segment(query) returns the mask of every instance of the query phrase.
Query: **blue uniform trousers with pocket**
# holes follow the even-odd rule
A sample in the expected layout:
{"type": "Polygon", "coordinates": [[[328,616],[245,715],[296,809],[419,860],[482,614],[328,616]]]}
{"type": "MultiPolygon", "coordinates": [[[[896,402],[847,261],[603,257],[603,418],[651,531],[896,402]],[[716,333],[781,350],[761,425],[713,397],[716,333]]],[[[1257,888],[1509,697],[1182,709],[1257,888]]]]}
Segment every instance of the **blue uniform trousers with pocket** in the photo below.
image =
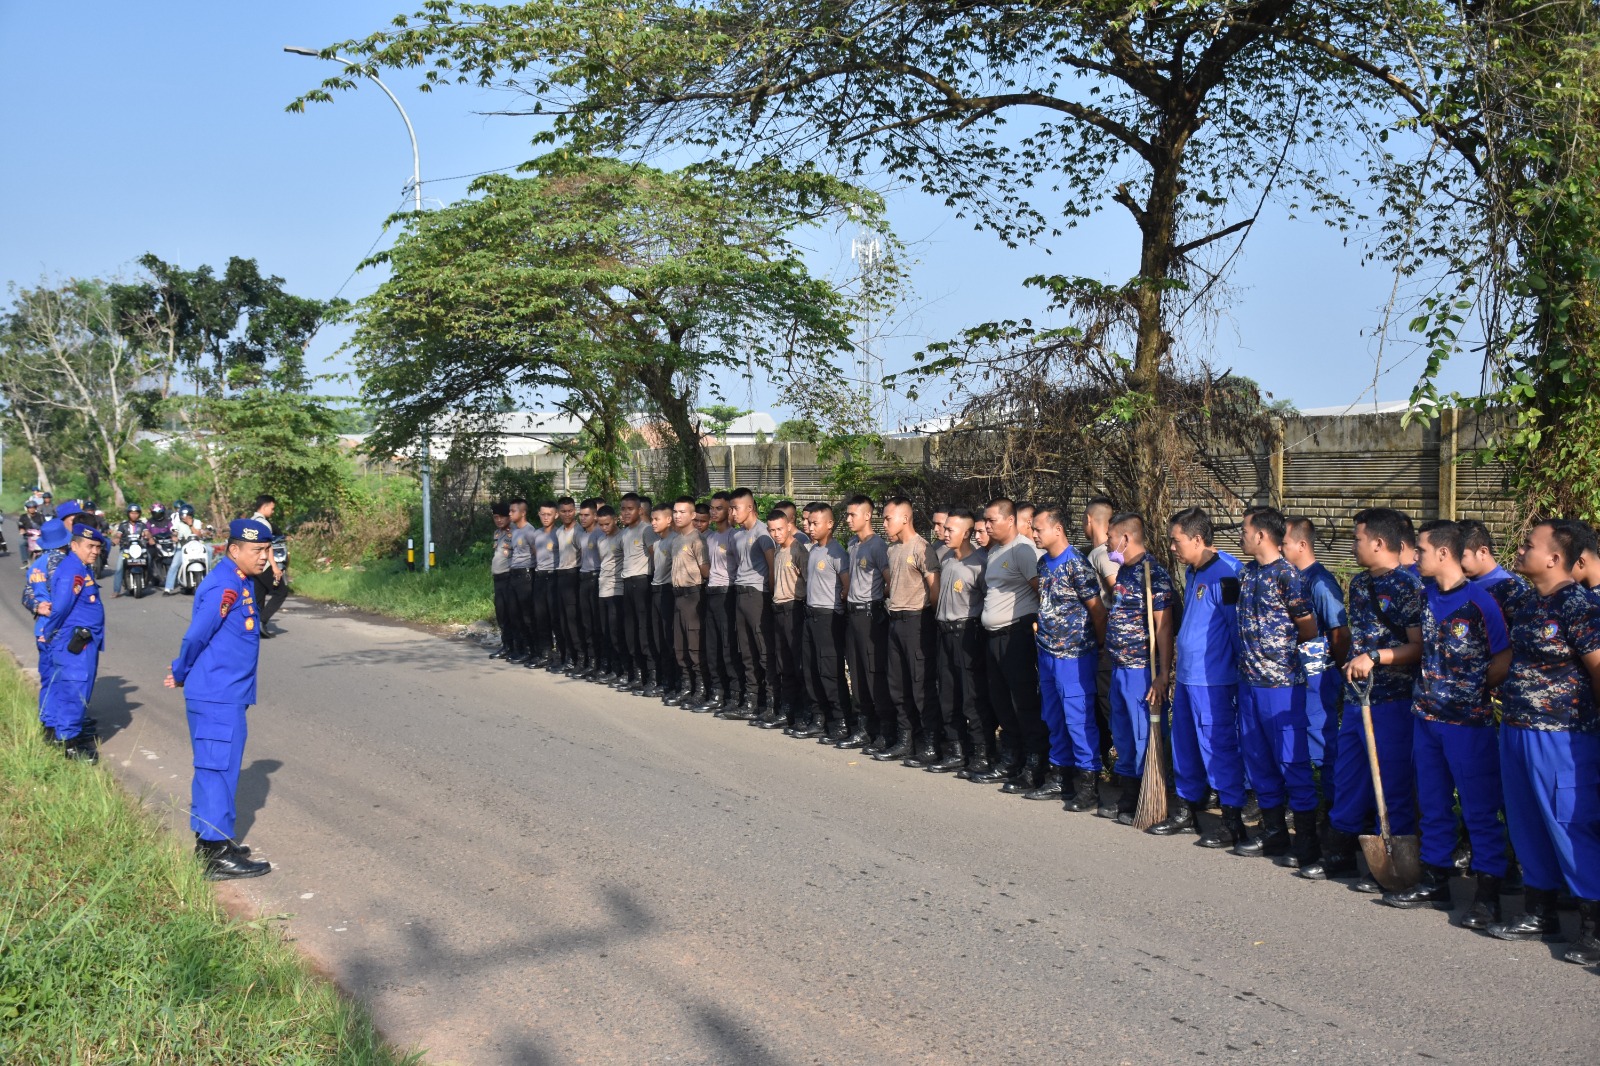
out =
{"type": "Polygon", "coordinates": [[[1037,655],[1041,700],[1041,715],[1049,735],[1050,746],[1049,761],[1053,766],[1095,772],[1100,770],[1099,730],[1094,708],[1098,657],[1094,652],[1078,657],[1057,657],[1041,650],[1037,655]]]}
{"type": "Polygon", "coordinates": [[[69,741],[80,735],[96,679],[99,653],[96,645],[91,643],[75,656],[55,647],[50,649],[51,674],[43,709],[43,723],[54,730],[58,740],[69,741]]]}
{"type": "Polygon", "coordinates": [[[191,794],[191,828],[204,840],[232,839],[235,831],[237,787],[247,735],[247,705],[210,702],[186,698],[186,710],[193,751],[194,773],[191,794]]]}
{"type": "Polygon", "coordinates": [[[1175,687],[1171,716],[1171,737],[1174,773],[1178,795],[1187,802],[1198,803],[1205,801],[1208,789],[1215,789],[1223,806],[1243,807],[1245,802],[1243,759],[1240,748],[1237,700],[1239,689],[1237,685],[1194,685],[1179,683],[1175,687]]]}
{"type": "Polygon", "coordinates": [[[1298,684],[1284,687],[1261,687],[1241,685],[1239,689],[1240,740],[1244,766],[1261,808],[1278,808],[1287,804],[1292,811],[1315,811],[1319,805],[1309,752],[1307,716],[1305,711],[1306,687],[1298,684]]]}
{"type": "Polygon", "coordinates": [[[1114,666],[1112,671],[1111,726],[1116,755],[1113,772],[1128,777],[1141,777],[1144,771],[1145,751],[1149,733],[1149,708],[1147,699],[1151,684],[1150,668],[1133,668],[1114,666]]]}
{"type": "Polygon", "coordinates": [[[1503,803],[1497,731],[1493,724],[1471,725],[1428,720],[1417,717],[1414,721],[1413,758],[1414,762],[1422,861],[1438,867],[1451,867],[1457,835],[1456,799],[1459,795],[1460,817],[1466,828],[1472,851],[1472,870],[1502,878],[1507,870],[1506,833],[1500,819],[1503,803]]]}
{"type": "Polygon", "coordinates": [[[1566,888],[1579,899],[1600,900],[1600,736],[1502,725],[1500,732],[1500,753],[1506,817],[1511,839],[1527,886],[1547,890],[1566,888]]]}
{"type": "Polygon", "coordinates": [[[38,715],[41,723],[47,723],[46,710],[49,687],[52,679],[53,669],[52,649],[49,643],[40,643],[36,641],[36,646],[38,654],[38,671],[40,687],[38,702],[38,715]]]}
{"type": "Polygon", "coordinates": [[[1306,712],[1308,723],[1308,744],[1311,763],[1322,776],[1322,790],[1325,799],[1331,799],[1331,781],[1333,769],[1336,763],[1344,687],[1344,678],[1339,670],[1331,668],[1309,676],[1307,684],[1306,712]]]}
{"type": "MultiPolygon", "coordinates": [[[[1392,834],[1405,835],[1417,833],[1413,756],[1414,720],[1410,699],[1373,703],[1371,711],[1385,801],[1392,834]]],[[[1359,703],[1344,715],[1333,773],[1333,792],[1329,820],[1333,828],[1352,835],[1377,831],[1377,806],[1359,703]]]]}

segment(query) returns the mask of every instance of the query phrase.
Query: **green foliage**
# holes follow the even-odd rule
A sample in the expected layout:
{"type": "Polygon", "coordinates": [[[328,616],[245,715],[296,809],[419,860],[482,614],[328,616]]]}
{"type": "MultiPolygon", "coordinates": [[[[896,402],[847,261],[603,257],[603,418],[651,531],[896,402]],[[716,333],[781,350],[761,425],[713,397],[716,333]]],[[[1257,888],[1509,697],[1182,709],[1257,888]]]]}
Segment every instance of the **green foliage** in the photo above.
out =
{"type": "Polygon", "coordinates": [[[0,892],[0,1057],[9,1066],[56,1066],[61,1063],[313,1063],[390,1064],[420,1061],[386,1049],[365,1013],[327,983],[312,976],[270,922],[239,922],[226,918],[197,864],[162,822],[129,798],[109,772],[66,762],[38,739],[34,691],[9,661],[0,663],[0,892]]]}
{"type": "Polygon", "coordinates": [[[323,400],[294,392],[257,387],[228,396],[205,396],[191,409],[193,422],[206,426],[213,437],[206,443],[216,472],[216,505],[225,518],[238,517],[254,496],[265,491],[277,497],[286,524],[336,508],[348,466],[338,445],[336,421],[323,400]]]}
{"type": "Polygon", "coordinates": [[[802,418],[800,419],[789,419],[779,423],[776,429],[776,441],[780,443],[794,442],[799,443],[813,443],[821,437],[821,428],[814,419],[802,418]]]}
{"type": "Polygon", "coordinates": [[[703,416],[703,427],[707,433],[719,439],[724,438],[735,421],[752,413],[750,410],[727,404],[712,404],[697,408],[697,413],[703,416]]]}
{"type": "Polygon", "coordinates": [[[467,624],[494,617],[492,583],[489,572],[489,548],[486,542],[457,560],[443,561],[429,573],[407,571],[402,558],[375,563],[362,568],[338,568],[298,574],[294,579],[295,593],[312,599],[343,604],[395,618],[430,624],[467,624]]]}
{"type": "Polygon", "coordinates": [[[555,473],[503,466],[489,479],[489,495],[492,500],[503,501],[520,498],[534,506],[541,500],[554,498],[555,473]]]}

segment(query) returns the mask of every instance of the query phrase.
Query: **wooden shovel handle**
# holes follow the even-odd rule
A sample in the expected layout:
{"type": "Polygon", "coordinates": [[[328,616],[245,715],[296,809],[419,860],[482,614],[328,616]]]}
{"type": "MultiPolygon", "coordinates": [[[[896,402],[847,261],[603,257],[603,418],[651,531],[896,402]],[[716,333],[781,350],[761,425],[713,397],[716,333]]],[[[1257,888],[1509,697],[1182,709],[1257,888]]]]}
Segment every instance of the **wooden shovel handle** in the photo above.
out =
{"type": "Polygon", "coordinates": [[[1383,788],[1379,761],[1372,718],[1370,693],[1373,681],[1369,678],[1366,685],[1361,690],[1361,710],[1370,770],[1379,818],[1381,834],[1386,850],[1392,848],[1392,837],[1383,788]]]}

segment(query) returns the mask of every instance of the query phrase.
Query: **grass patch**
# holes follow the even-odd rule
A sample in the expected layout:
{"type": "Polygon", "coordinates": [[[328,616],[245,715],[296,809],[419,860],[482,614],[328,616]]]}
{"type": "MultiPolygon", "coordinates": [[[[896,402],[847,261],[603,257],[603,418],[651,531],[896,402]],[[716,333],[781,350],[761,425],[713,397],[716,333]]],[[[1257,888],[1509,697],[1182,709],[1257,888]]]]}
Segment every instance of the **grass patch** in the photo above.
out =
{"type": "Polygon", "coordinates": [[[288,1063],[404,1064],[420,1062],[420,1055],[400,1056],[384,1045],[361,1008],[341,998],[332,985],[311,975],[269,921],[237,923],[222,913],[187,849],[132,800],[108,771],[68,762],[39,738],[34,685],[0,652],[0,1060],[9,1066],[105,1063],[193,1064],[288,1063]]]}
{"type": "Polygon", "coordinates": [[[437,566],[429,573],[407,571],[403,563],[383,562],[360,569],[338,569],[292,572],[292,592],[310,599],[338,603],[400,619],[431,624],[467,624],[494,617],[492,580],[487,566],[480,562],[437,566]]]}

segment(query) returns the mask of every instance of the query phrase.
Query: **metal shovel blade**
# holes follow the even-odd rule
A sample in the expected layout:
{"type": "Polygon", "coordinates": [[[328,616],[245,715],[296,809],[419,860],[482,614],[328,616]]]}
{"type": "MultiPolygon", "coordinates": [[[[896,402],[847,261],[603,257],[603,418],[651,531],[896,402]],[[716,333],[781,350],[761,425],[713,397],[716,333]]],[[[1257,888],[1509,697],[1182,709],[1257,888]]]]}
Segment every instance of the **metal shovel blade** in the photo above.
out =
{"type": "Polygon", "coordinates": [[[1420,841],[1417,835],[1402,835],[1386,838],[1377,834],[1363,834],[1358,838],[1373,879],[1389,891],[1401,891],[1418,883],[1421,878],[1420,841]]]}

